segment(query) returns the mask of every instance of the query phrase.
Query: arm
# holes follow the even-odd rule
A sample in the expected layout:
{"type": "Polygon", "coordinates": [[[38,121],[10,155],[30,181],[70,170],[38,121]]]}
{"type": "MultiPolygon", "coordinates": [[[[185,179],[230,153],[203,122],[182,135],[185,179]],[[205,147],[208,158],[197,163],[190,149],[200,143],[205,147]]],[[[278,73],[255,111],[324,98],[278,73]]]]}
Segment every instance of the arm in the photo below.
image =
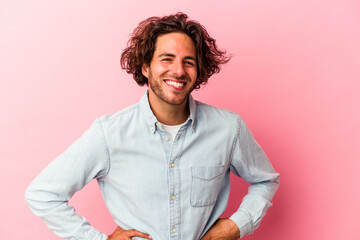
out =
{"type": "Polygon", "coordinates": [[[200,240],[209,240],[213,239],[222,240],[234,240],[252,233],[259,225],[267,210],[272,204],[272,199],[279,185],[279,174],[276,173],[264,152],[258,144],[242,119],[238,115],[238,125],[236,137],[234,141],[230,169],[236,175],[242,178],[250,184],[248,194],[244,197],[239,209],[228,219],[219,219],[200,240]]]}
{"type": "Polygon", "coordinates": [[[101,127],[100,122],[96,121],[89,129],[62,154],[46,167],[36,178],[30,185],[26,191],[25,197],[30,209],[46,223],[49,229],[59,236],[65,239],[90,239],[103,240],[108,239],[106,235],[93,228],[86,219],[76,214],[73,207],[69,206],[68,202],[75,192],[81,189],[94,178],[99,178],[106,175],[109,170],[109,154],[101,127]]]}
{"type": "Polygon", "coordinates": [[[235,240],[239,238],[240,236],[240,232],[238,227],[235,222],[229,219],[218,219],[216,222],[209,230],[201,239],[202,240],[230,240],[235,240]]]}
{"type": "Polygon", "coordinates": [[[240,237],[243,237],[253,232],[259,225],[261,220],[265,215],[267,210],[272,204],[272,199],[279,185],[279,174],[275,172],[275,171],[266,155],[258,144],[242,119],[238,116],[238,134],[234,146],[233,154],[230,167],[232,172],[243,179],[250,184],[247,195],[243,199],[238,211],[229,218],[236,223],[240,231],[240,237]]]}

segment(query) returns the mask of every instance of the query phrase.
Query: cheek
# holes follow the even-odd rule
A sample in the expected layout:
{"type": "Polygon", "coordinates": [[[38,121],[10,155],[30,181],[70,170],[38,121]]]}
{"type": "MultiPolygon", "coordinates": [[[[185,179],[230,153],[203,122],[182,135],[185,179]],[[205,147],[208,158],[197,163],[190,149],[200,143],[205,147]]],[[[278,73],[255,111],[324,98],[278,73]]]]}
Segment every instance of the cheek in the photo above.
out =
{"type": "Polygon", "coordinates": [[[153,75],[159,76],[167,72],[168,71],[167,67],[162,65],[163,64],[158,64],[154,66],[153,67],[152,69],[153,75]]]}
{"type": "Polygon", "coordinates": [[[155,78],[160,78],[165,76],[167,72],[167,70],[161,67],[156,67],[158,68],[154,68],[153,75],[155,78]]]}
{"type": "Polygon", "coordinates": [[[193,81],[196,81],[197,77],[197,69],[194,69],[190,71],[189,74],[189,75],[193,81]]]}

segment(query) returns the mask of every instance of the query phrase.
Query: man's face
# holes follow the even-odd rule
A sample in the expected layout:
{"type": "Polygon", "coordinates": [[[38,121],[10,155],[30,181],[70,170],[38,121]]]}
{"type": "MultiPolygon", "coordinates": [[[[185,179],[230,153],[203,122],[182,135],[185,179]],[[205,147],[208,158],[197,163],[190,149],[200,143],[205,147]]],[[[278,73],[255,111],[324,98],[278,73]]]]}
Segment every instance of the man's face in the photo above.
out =
{"type": "Polygon", "coordinates": [[[170,33],[168,34],[161,35],[156,39],[155,50],[150,65],[150,66],[144,64],[142,70],[143,75],[148,78],[149,88],[149,95],[150,103],[155,104],[155,103],[152,99],[158,104],[182,105],[186,103],[187,98],[194,86],[197,76],[196,53],[195,46],[192,40],[188,35],[181,33],[170,33]]]}

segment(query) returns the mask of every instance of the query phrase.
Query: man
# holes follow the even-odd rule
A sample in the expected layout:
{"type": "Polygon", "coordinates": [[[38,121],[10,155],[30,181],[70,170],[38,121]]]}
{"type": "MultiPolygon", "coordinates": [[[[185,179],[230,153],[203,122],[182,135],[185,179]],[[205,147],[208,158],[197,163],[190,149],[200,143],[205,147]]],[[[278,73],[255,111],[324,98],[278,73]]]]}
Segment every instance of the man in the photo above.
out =
{"type": "Polygon", "coordinates": [[[161,18],[153,17],[141,22],[134,32],[121,57],[121,66],[132,74],[139,85],[147,84],[149,89],[140,102],[115,114],[104,116],[96,120],[89,130],[39,174],[26,191],[26,199],[31,209],[44,220],[50,229],[65,239],[107,239],[111,240],[130,239],[236,239],[251,233],[256,228],[272,203],[272,198],[278,187],[279,174],[275,172],[268,159],[247,128],[243,120],[236,114],[227,110],[215,108],[194,100],[190,94],[193,89],[197,89],[206,82],[211,75],[219,71],[219,65],[230,61],[226,54],[217,48],[215,42],[201,25],[194,21],[189,21],[185,14],[179,13],[161,18]],[[118,227],[109,237],[95,229],[83,218],[77,215],[67,203],[73,194],[95,177],[98,181],[104,200],[118,227]],[[250,184],[249,191],[243,200],[238,210],[228,219],[219,219],[226,207],[229,195],[230,183],[229,176],[230,170],[250,184]]]}

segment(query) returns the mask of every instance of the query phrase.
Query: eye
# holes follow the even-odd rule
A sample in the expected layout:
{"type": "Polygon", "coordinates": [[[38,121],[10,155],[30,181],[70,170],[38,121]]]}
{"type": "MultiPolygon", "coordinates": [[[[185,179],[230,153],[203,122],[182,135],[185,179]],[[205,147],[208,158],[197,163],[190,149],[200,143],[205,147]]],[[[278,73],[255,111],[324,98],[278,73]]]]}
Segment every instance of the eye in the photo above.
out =
{"type": "Polygon", "coordinates": [[[194,62],[190,61],[186,61],[184,62],[186,65],[193,66],[196,64],[194,62]]]}
{"type": "Polygon", "coordinates": [[[167,61],[171,61],[171,59],[169,58],[165,58],[161,60],[165,62],[167,61]]]}

